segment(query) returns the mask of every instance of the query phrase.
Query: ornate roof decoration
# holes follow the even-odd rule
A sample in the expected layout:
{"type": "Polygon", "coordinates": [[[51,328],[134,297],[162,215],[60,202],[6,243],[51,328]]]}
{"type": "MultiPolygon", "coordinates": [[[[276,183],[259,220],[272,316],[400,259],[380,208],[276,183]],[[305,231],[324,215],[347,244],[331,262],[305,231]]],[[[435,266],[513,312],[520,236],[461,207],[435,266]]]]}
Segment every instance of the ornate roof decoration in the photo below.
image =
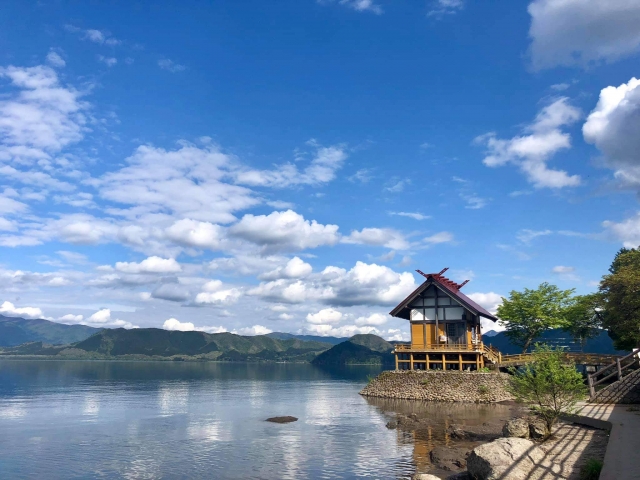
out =
{"type": "Polygon", "coordinates": [[[435,285],[453,298],[473,313],[482,317],[486,318],[495,322],[498,318],[479,305],[459,290],[470,281],[466,279],[463,283],[459,284],[442,275],[448,270],[448,267],[437,273],[425,273],[420,270],[415,270],[420,274],[426,278],[426,281],[421,285],[390,312],[391,316],[408,319],[408,312],[403,312],[415,299],[419,295],[431,285],[435,285]]]}

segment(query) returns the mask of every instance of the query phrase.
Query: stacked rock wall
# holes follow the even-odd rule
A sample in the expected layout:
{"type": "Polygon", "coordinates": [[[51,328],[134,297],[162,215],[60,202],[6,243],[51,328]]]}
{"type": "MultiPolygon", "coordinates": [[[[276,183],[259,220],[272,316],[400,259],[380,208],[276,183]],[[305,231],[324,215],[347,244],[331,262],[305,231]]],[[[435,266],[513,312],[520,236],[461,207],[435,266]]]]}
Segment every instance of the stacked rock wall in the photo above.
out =
{"type": "Polygon", "coordinates": [[[466,372],[450,371],[446,372],[438,371],[388,371],[382,373],[368,384],[359,394],[366,396],[403,399],[450,402],[485,403],[494,403],[513,399],[506,389],[510,375],[502,373],[466,372]]]}
{"type": "Polygon", "coordinates": [[[636,371],[628,375],[621,380],[609,385],[596,393],[595,397],[592,401],[596,403],[609,404],[640,404],[640,370],[636,370],[636,371]]]}

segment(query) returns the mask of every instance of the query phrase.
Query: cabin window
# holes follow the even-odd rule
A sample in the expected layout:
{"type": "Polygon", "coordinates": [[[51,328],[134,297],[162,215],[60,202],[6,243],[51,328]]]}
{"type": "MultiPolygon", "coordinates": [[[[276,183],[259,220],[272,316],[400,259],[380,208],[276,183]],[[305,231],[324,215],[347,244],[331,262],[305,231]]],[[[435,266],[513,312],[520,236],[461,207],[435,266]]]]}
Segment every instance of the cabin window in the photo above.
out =
{"type": "Polygon", "coordinates": [[[435,306],[435,297],[428,297],[424,299],[425,301],[425,305],[428,306],[435,306]]]}
{"type": "Polygon", "coordinates": [[[450,305],[450,303],[451,299],[448,297],[441,297],[443,298],[438,298],[438,305],[441,306],[446,306],[450,305]]]}
{"type": "Polygon", "coordinates": [[[435,320],[435,308],[425,308],[424,310],[425,314],[424,315],[427,320],[435,320]]]}
{"type": "Polygon", "coordinates": [[[446,309],[447,320],[461,320],[463,319],[464,309],[460,307],[452,307],[446,309]]]}
{"type": "Polygon", "coordinates": [[[411,320],[424,320],[423,310],[421,309],[412,309],[411,312],[411,320]]]}
{"type": "Polygon", "coordinates": [[[418,298],[414,300],[411,305],[416,307],[420,307],[423,306],[423,300],[422,298],[418,298]]]}

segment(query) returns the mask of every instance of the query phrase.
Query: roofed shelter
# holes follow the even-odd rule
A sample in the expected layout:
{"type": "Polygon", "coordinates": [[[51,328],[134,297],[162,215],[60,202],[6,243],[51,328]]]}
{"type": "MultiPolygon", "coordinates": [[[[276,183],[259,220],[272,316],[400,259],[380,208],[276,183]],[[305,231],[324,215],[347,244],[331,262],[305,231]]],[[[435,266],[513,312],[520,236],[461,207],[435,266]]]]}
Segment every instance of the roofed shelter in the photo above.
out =
{"type": "Polygon", "coordinates": [[[427,274],[417,270],[427,280],[391,311],[390,315],[410,321],[411,344],[397,344],[394,351],[397,370],[426,370],[430,369],[451,370],[477,370],[484,367],[486,363],[499,363],[501,359],[498,351],[482,342],[480,319],[483,317],[494,322],[498,319],[459,290],[469,281],[459,284],[443,276],[448,267],[438,273],[427,274]]]}

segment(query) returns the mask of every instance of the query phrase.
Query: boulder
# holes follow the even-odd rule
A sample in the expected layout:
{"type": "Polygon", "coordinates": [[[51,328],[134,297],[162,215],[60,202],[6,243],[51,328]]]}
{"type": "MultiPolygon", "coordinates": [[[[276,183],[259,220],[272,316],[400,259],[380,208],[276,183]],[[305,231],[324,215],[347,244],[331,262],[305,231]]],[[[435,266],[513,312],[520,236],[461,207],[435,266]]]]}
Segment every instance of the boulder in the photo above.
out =
{"type": "Polygon", "coordinates": [[[518,480],[525,480],[529,478],[532,470],[544,457],[544,452],[531,441],[521,438],[512,437],[510,438],[502,438],[475,448],[467,458],[467,469],[472,478],[479,480],[497,480],[501,479],[518,480]]]}
{"type": "Polygon", "coordinates": [[[504,426],[502,432],[505,437],[512,437],[528,439],[530,435],[530,429],[529,424],[527,420],[523,418],[515,418],[508,421],[504,426]]]}
{"type": "Polygon", "coordinates": [[[446,433],[453,439],[473,441],[490,441],[499,438],[501,434],[499,426],[483,425],[476,426],[460,425],[453,424],[447,428],[446,433]]]}
{"type": "Polygon", "coordinates": [[[548,437],[550,433],[546,422],[542,419],[538,417],[531,417],[529,420],[529,428],[530,438],[540,440],[548,437]]]}
{"type": "Polygon", "coordinates": [[[398,422],[397,422],[393,420],[387,423],[386,426],[389,429],[396,429],[398,426],[398,422]]]}
{"type": "Polygon", "coordinates": [[[266,421],[276,423],[289,423],[294,422],[298,420],[298,418],[291,416],[280,416],[276,417],[272,417],[267,419],[266,421]]]}
{"type": "Polygon", "coordinates": [[[430,474],[415,474],[412,476],[412,480],[441,480],[440,477],[430,474]]]}
{"type": "Polygon", "coordinates": [[[436,446],[430,453],[430,459],[432,464],[443,470],[454,471],[466,468],[467,460],[470,450],[462,447],[454,447],[436,446]]]}
{"type": "Polygon", "coordinates": [[[448,480],[473,480],[473,479],[469,474],[467,471],[465,471],[450,476],[445,479],[448,480]]]}

